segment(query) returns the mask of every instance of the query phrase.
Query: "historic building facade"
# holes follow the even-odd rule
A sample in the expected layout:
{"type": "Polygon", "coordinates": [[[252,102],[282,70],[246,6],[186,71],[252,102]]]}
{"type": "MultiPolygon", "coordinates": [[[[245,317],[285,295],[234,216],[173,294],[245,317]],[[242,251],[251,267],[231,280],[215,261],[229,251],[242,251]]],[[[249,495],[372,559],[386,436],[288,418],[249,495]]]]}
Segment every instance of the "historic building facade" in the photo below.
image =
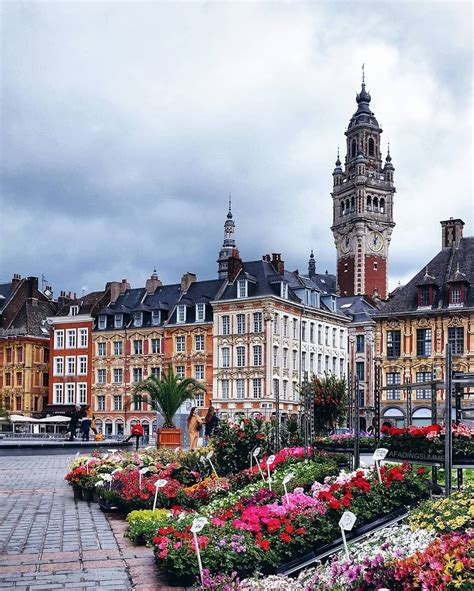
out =
{"type": "MultiPolygon", "coordinates": [[[[375,314],[376,324],[376,359],[381,368],[383,388],[382,393],[382,420],[395,424],[423,424],[432,422],[432,391],[430,387],[416,387],[417,383],[445,379],[445,347],[448,342],[452,348],[454,370],[462,372],[474,372],[474,237],[462,238],[464,222],[458,219],[442,221],[442,249],[406,286],[399,288],[391,299],[375,314]],[[404,384],[408,387],[400,389],[390,387],[404,384]]],[[[440,387],[437,391],[438,421],[443,420],[445,397],[444,389],[440,387]]]]}
{"type": "Polygon", "coordinates": [[[363,79],[361,92],[356,97],[358,107],[351,119],[346,132],[346,154],[343,170],[338,155],[333,175],[333,221],[332,230],[337,251],[337,284],[341,296],[364,295],[386,299],[388,292],[388,252],[393,226],[393,209],[395,188],[394,183],[394,169],[389,151],[383,167],[380,140],[382,131],[374,114],[370,108],[371,97],[367,91],[363,79]]]}
{"type": "Polygon", "coordinates": [[[308,276],[286,271],[280,254],[265,255],[261,261],[244,262],[235,254],[228,259],[229,270],[228,279],[219,297],[212,303],[214,311],[214,349],[213,405],[220,411],[221,416],[234,418],[259,414],[269,417],[276,413],[277,405],[282,418],[300,410],[299,389],[304,378],[329,372],[342,377],[346,374],[347,354],[347,327],[349,320],[337,309],[337,296],[330,286],[335,284],[333,275],[316,275],[314,256],[310,259],[308,276]]]}

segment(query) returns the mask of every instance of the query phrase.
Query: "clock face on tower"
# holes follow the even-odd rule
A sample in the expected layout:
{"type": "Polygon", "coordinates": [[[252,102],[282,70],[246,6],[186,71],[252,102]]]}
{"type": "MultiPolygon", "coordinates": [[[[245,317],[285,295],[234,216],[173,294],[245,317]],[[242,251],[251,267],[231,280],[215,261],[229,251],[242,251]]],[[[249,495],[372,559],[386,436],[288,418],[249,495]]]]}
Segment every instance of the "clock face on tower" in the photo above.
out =
{"type": "Polygon", "coordinates": [[[341,252],[345,254],[349,252],[351,247],[351,239],[349,235],[345,235],[342,239],[341,244],[341,252]]]}
{"type": "Polygon", "coordinates": [[[384,239],[381,233],[376,231],[372,231],[368,236],[368,245],[371,250],[375,252],[377,252],[381,251],[384,245],[384,239]]]}

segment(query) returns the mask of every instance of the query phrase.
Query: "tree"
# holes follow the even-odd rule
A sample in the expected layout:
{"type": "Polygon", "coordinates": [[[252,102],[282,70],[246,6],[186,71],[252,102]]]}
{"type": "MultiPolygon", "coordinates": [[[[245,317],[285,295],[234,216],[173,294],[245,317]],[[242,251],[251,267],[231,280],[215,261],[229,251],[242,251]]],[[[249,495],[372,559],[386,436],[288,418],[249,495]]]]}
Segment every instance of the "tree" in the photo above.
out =
{"type": "Polygon", "coordinates": [[[155,376],[151,376],[136,386],[133,392],[134,403],[138,403],[142,400],[150,405],[152,409],[159,412],[164,417],[164,423],[163,428],[174,428],[173,418],[180,407],[185,401],[193,399],[197,394],[207,392],[204,386],[192,378],[181,379],[174,371],[170,363],[167,371],[163,373],[161,378],[155,376]]]}
{"type": "Polygon", "coordinates": [[[325,373],[324,378],[315,377],[309,382],[304,387],[309,389],[309,395],[314,400],[315,430],[318,435],[323,435],[335,429],[337,424],[347,416],[348,406],[348,400],[347,385],[344,378],[339,378],[332,374],[325,373]]]}

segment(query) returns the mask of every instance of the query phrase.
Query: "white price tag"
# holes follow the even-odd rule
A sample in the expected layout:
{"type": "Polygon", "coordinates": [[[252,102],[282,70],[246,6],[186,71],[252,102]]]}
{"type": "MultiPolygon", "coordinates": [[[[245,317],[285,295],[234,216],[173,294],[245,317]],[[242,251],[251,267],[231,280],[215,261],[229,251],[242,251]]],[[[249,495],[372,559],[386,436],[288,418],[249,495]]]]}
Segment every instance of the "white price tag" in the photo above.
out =
{"type": "Polygon", "coordinates": [[[384,459],[386,456],[389,450],[385,448],[380,448],[376,449],[373,455],[373,459],[376,461],[380,461],[384,459]]]}
{"type": "Polygon", "coordinates": [[[351,531],[357,519],[356,515],[353,513],[349,511],[345,511],[341,517],[339,521],[339,525],[343,530],[347,531],[351,531]]]}
{"type": "Polygon", "coordinates": [[[160,479],[155,482],[155,487],[158,489],[163,487],[166,486],[168,480],[160,479]]]}
{"type": "Polygon", "coordinates": [[[204,527],[208,522],[208,520],[204,517],[200,517],[196,519],[195,519],[192,524],[191,531],[193,533],[199,533],[204,527]]]}
{"type": "Polygon", "coordinates": [[[275,459],[275,455],[272,455],[268,457],[266,461],[267,466],[271,466],[274,463],[275,459]]]}
{"type": "Polygon", "coordinates": [[[295,473],[290,473],[285,476],[283,480],[283,484],[286,485],[289,481],[293,479],[295,475],[293,474],[295,473]]]}
{"type": "Polygon", "coordinates": [[[207,453],[206,457],[208,461],[209,460],[213,457],[213,452],[214,454],[213,450],[211,450],[207,453]]]}
{"type": "Polygon", "coordinates": [[[262,448],[258,447],[253,451],[253,454],[252,454],[254,458],[256,458],[260,455],[261,449],[262,448]]]}
{"type": "Polygon", "coordinates": [[[139,470],[140,474],[142,474],[142,475],[147,473],[148,471],[149,473],[149,469],[148,467],[144,467],[139,470]]]}
{"type": "Polygon", "coordinates": [[[107,482],[111,482],[112,480],[112,475],[107,473],[102,475],[102,480],[106,481],[107,482]]]}
{"type": "Polygon", "coordinates": [[[116,449],[108,449],[108,452],[112,454],[114,454],[118,452],[118,450],[116,449]]]}

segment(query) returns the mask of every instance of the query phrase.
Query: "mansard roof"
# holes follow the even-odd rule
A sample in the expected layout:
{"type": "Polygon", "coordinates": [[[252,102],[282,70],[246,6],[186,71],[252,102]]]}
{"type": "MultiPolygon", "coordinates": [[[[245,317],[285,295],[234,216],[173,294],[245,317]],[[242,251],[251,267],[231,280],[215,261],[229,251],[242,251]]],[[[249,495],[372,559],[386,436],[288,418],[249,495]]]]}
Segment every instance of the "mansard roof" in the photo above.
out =
{"type": "Polygon", "coordinates": [[[196,304],[206,304],[204,322],[212,322],[213,316],[212,309],[210,302],[214,300],[225,281],[221,279],[216,280],[200,281],[192,282],[187,291],[183,293],[180,299],[176,302],[175,307],[166,324],[177,324],[177,306],[183,304],[187,306],[186,317],[186,321],[178,324],[191,324],[196,322],[196,304]]]}
{"type": "MultiPolygon", "coordinates": [[[[396,292],[381,308],[376,314],[377,317],[399,314],[416,312],[418,305],[418,287],[424,284],[424,278],[428,267],[430,277],[429,282],[435,289],[431,311],[435,312],[449,308],[449,283],[454,271],[459,267],[464,277],[463,281],[471,287],[467,289],[463,308],[474,308],[474,268],[474,237],[466,237],[461,239],[458,248],[452,247],[444,248],[426,265],[414,276],[408,284],[400,288],[396,292]]],[[[430,309],[423,308],[423,314],[430,313],[430,309]]]]}

